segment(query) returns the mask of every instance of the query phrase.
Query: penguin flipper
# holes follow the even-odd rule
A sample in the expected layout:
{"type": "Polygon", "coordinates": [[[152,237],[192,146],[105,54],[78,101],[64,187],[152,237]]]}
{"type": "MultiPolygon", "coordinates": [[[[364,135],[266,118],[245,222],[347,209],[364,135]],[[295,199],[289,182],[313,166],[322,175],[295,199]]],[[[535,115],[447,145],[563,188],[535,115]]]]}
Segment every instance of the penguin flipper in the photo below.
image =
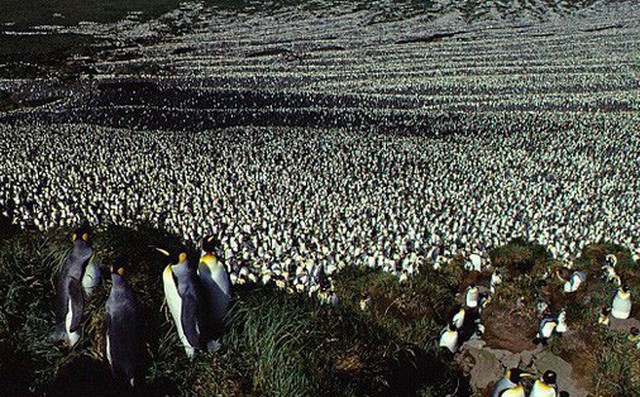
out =
{"type": "Polygon", "coordinates": [[[73,332],[77,331],[81,324],[83,308],[83,300],[82,287],[80,282],[76,279],[71,279],[69,283],[68,289],[70,302],[70,308],[72,309],[70,325],[69,326],[69,331],[73,332]]]}
{"type": "Polygon", "coordinates": [[[193,296],[184,294],[182,297],[181,318],[181,322],[184,334],[187,340],[192,347],[199,349],[201,345],[202,326],[201,321],[200,308],[197,299],[193,296]]]}

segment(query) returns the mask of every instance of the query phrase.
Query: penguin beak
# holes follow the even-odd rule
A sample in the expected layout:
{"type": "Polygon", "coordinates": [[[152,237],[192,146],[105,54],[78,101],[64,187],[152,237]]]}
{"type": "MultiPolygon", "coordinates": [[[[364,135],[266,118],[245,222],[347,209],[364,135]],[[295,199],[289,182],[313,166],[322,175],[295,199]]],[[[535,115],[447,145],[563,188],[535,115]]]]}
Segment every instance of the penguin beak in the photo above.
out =
{"type": "Polygon", "coordinates": [[[169,252],[165,250],[160,248],[154,247],[156,251],[157,251],[161,253],[166,256],[170,256],[170,253],[169,252]]]}
{"type": "Polygon", "coordinates": [[[520,374],[520,377],[523,378],[533,378],[537,377],[533,374],[524,372],[520,374]]]}

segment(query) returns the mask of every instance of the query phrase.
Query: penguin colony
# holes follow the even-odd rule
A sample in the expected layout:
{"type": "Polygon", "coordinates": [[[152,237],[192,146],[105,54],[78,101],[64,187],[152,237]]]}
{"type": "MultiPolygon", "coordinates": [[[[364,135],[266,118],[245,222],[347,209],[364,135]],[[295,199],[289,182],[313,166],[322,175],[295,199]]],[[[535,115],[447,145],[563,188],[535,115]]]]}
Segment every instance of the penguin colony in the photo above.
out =
{"type": "MultiPolygon", "coordinates": [[[[231,283],[261,279],[291,290],[316,295],[335,271],[347,265],[381,268],[406,281],[425,263],[435,268],[460,255],[477,271],[490,249],[517,237],[542,244],[558,259],[567,260],[577,255],[586,244],[603,240],[626,246],[640,259],[640,228],[633,209],[638,207],[640,140],[635,72],[640,35],[638,9],[613,4],[606,12],[568,23],[553,20],[522,29],[522,38],[513,38],[513,29],[482,31],[481,17],[462,40],[445,40],[425,46],[400,43],[434,27],[421,19],[385,22],[383,32],[352,28],[365,25],[369,14],[332,7],[322,19],[310,12],[296,12],[293,16],[254,14],[236,20],[197,5],[184,6],[162,19],[60,28],[62,33],[97,34],[117,41],[117,51],[94,65],[93,85],[57,105],[11,115],[24,123],[0,123],[0,206],[19,223],[45,230],[86,220],[91,224],[151,222],[193,242],[206,234],[214,234],[221,244],[221,256],[232,269],[231,283]],[[625,41],[612,45],[608,31],[584,31],[620,19],[625,41]],[[301,63],[283,55],[268,56],[273,42],[292,42],[290,52],[304,57],[301,63]],[[149,63],[172,73],[138,76],[120,70],[149,63]],[[148,38],[161,31],[170,36],[147,45],[125,46],[136,38],[148,38]],[[184,25],[196,20],[177,37],[163,23],[184,25]],[[558,33],[557,44],[551,47],[539,31],[558,33]]],[[[38,93],[38,83],[0,81],[0,86],[38,93]]],[[[323,298],[334,299],[329,287],[323,298]]],[[[576,288],[577,280],[569,281],[568,288],[576,288]]]]}
{"type": "MultiPolygon", "coordinates": [[[[428,266],[435,270],[453,258],[464,258],[467,270],[488,269],[487,251],[517,236],[544,245],[556,259],[569,262],[589,243],[605,240],[628,247],[640,259],[637,215],[639,182],[640,134],[635,74],[639,37],[637,10],[624,9],[610,19],[625,22],[615,31],[627,39],[612,45],[608,31],[584,32],[611,20],[594,17],[583,26],[551,22],[540,30],[559,34],[550,53],[548,38],[537,37],[539,27],[522,27],[523,39],[514,39],[512,29],[484,32],[479,25],[469,26],[464,40],[403,47],[402,40],[420,38],[426,27],[421,19],[385,24],[384,31],[358,30],[367,14],[336,9],[336,18],[316,18],[312,13],[299,16],[307,36],[301,37],[283,15],[225,18],[197,6],[176,11],[174,20],[190,27],[167,43],[127,46],[137,39],[158,37],[168,31],[160,20],[119,24],[60,28],[60,32],[116,35],[118,60],[96,61],[97,83],[115,84],[116,90],[75,95],[61,106],[24,112],[24,123],[0,123],[0,203],[4,212],[22,225],[46,230],[87,220],[94,225],[113,223],[129,226],[147,220],[193,242],[210,233],[219,244],[220,258],[230,268],[229,283],[263,282],[335,304],[332,277],[347,265],[380,268],[406,281],[428,266]],[[128,76],[126,66],[144,66],[147,61],[172,76],[128,76]],[[127,77],[136,77],[153,90],[153,97],[129,88],[127,77]],[[291,48],[268,55],[274,42],[291,42],[291,48]],[[449,116],[458,110],[486,110],[485,115],[449,116]],[[191,131],[170,131],[174,124],[190,124],[191,131]],[[313,115],[301,128],[289,128],[306,115],[313,115]],[[204,119],[227,120],[211,130],[204,119]],[[133,126],[144,131],[113,128],[107,126],[133,126]],[[242,93],[251,89],[261,92],[253,98],[242,93]],[[368,120],[379,121],[384,128],[372,128],[368,120]],[[133,55],[143,61],[121,61],[133,55]],[[629,110],[625,115],[608,110],[629,110]],[[411,135],[422,128],[429,133],[411,135]]],[[[216,262],[203,254],[203,266],[184,263],[179,253],[167,251],[164,284],[172,318],[182,327],[180,338],[188,354],[216,348],[214,315],[204,317],[195,310],[184,323],[180,288],[216,281],[216,262]],[[210,326],[203,335],[195,324],[210,326]]],[[[81,234],[74,240],[74,253],[64,268],[60,285],[56,336],[71,345],[78,341],[77,317],[97,275],[91,264],[91,247],[81,234]]],[[[500,287],[501,274],[493,272],[488,292],[470,285],[438,342],[453,353],[465,339],[482,334],[481,311],[500,287]],[[461,334],[466,318],[472,325],[461,334]]],[[[629,315],[632,299],[611,258],[603,266],[603,279],[620,287],[609,307],[601,308],[600,324],[629,315]]],[[[549,313],[546,302],[540,302],[539,343],[567,330],[566,312],[549,313]]],[[[135,312],[135,305],[119,308],[116,301],[129,295],[116,265],[111,277],[120,286],[107,310],[117,323],[135,312]]],[[[548,275],[564,280],[563,293],[576,293],[587,280],[579,269],[568,269],[569,274],[548,275]]],[[[136,360],[116,367],[126,381],[135,384],[136,360]]],[[[512,372],[502,396],[515,396],[521,377],[512,372]]],[[[39,90],[38,83],[2,82],[3,87],[39,90]]],[[[364,311],[372,304],[365,293],[360,301],[364,311]]],[[[550,386],[555,377],[545,373],[540,381],[550,386]]],[[[204,296],[218,303],[216,291],[204,296]]],[[[441,29],[459,30],[445,21],[441,29]]],[[[115,349],[110,360],[117,363],[115,349]]]]}
{"type": "MultiPolygon", "coordinates": [[[[628,247],[638,259],[638,241],[633,238],[639,231],[632,209],[639,206],[638,195],[629,192],[638,186],[640,168],[632,166],[640,154],[639,130],[615,124],[605,116],[601,128],[580,137],[569,131],[538,131],[529,135],[452,136],[437,141],[340,130],[314,131],[248,128],[187,134],[164,132],[149,134],[124,130],[66,125],[57,127],[55,131],[0,127],[1,141],[12,145],[3,160],[1,201],[5,210],[25,227],[30,223],[44,230],[86,219],[94,225],[112,223],[130,226],[145,219],[191,241],[211,232],[221,244],[221,256],[233,270],[231,283],[261,280],[295,291],[317,294],[321,282],[327,284],[335,272],[347,266],[379,267],[403,280],[415,275],[424,264],[435,269],[457,256],[466,259],[468,269],[478,270],[488,262],[487,250],[519,237],[543,244],[557,260],[576,258],[586,244],[605,240],[628,247]],[[529,157],[521,158],[525,145],[532,145],[529,157]],[[591,155],[583,155],[585,140],[589,140],[591,155]],[[600,208],[611,208],[612,218],[600,208]]],[[[580,287],[585,275],[578,270],[566,279],[565,290],[568,294],[580,287]]],[[[611,266],[606,277],[616,283],[621,283],[611,266]]]]}

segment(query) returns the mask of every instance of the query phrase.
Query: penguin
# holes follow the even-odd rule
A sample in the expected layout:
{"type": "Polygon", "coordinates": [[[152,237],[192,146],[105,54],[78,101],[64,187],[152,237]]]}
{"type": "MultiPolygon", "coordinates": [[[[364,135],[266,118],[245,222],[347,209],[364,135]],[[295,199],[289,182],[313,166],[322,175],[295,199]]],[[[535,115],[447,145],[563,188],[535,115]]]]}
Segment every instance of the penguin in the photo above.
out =
{"type": "Polygon", "coordinates": [[[459,333],[452,321],[440,332],[439,345],[441,347],[447,348],[451,353],[455,353],[458,349],[458,345],[459,333]]]}
{"type": "Polygon", "coordinates": [[[189,263],[186,253],[182,251],[177,254],[173,254],[163,249],[157,248],[155,249],[164,255],[166,266],[162,275],[165,297],[179,336],[188,357],[192,358],[196,350],[201,350],[202,342],[202,331],[204,326],[203,305],[202,293],[195,267],[189,263]]]}
{"type": "Polygon", "coordinates": [[[82,279],[88,263],[93,254],[92,244],[90,240],[88,230],[83,228],[79,228],[72,234],[71,239],[73,246],[71,254],[65,261],[58,279],[56,289],[56,329],[53,336],[55,340],[64,340],[71,348],[77,343],[81,335],[81,325],[83,316],[84,300],[84,294],[82,286],[82,279]]]}
{"type": "Polygon", "coordinates": [[[521,382],[522,378],[527,377],[532,377],[532,375],[517,368],[510,368],[496,385],[493,390],[491,397],[525,397],[525,392],[521,382]]]}
{"type": "Polygon", "coordinates": [[[216,257],[214,253],[216,249],[215,244],[215,240],[213,236],[209,236],[202,239],[201,246],[202,250],[197,272],[198,276],[203,288],[205,309],[205,315],[207,323],[207,337],[212,337],[216,330],[222,327],[224,323],[224,319],[231,299],[231,285],[229,276],[224,266],[216,257]]]}
{"type": "Polygon", "coordinates": [[[465,301],[466,306],[473,309],[477,307],[478,305],[479,292],[478,288],[475,284],[471,284],[466,290],[465,301]]]}
{"type": "Polygon", "coordinates": [[[113,266],[111,271],[112,287],[106,303],[105,324],[105,339],[106,345],[105,354],[113,375],[116,380],[124,382],[131,388],[135,387],[142,378],[145,347],[143,337],[143,319],[137,296],[124,278],[125,270],[120,260],[117,265],[113,266]]]}
{"type": "Polygon", "coordinates": [[[462,307],[457,307],[457,310],[453,316],[452,321],[452,323],[458,331],[461,329],[464,323],[465,315],[465,309],[462,307]]]}
{"type": "Polygon", "coordinates": [[[559,314],[556,319],[557,325],[555,331],[556,332],[560,334],[567,332],[568,328],[566,322],[566,311],[564,308],[559,314]]]}
{"type": "Polygon", "coordinates": [[[368,311],[372,308],[373,304],[373,301],[371,297],[368,292],[365,291],[360,294],[359,306],[362,311],[368,311]]]}
{"type": "Polygon", "coordinates": [[[609,316],[611,312],[610,308],[603,307],[600,312],[599,315],[598,320],[598,324],[602,325],[607,326],[610,324],[610,320],[609,316]]]}
{"type": "Polygon", "coordinates": [[[605,265],[614,268],[616,267],[618,261],[616,256],[613,254],[609,254],[605,256],[605,265]]]}
{"type": "Polygon", "coordinates": [[[564,283],[563,287],[564,293],[571,293],[575,292],[586,279],[585,273],[581,271],[575,271],[571,276],[569,280],[564,283]]]}
{"type": "Polygon", "coordinates": [[[536,380],[528,397],[557,397],[558,395],[557,376],[555,372],[551,370],[548,370],[544,372],[542,379],[536,379],[536,380]]]}
{"type": "Polygon", "coordinates": [[[618,290],[613,300],[611,314],[614,318],[621,319],[625,319],[629,318],[631,311],[632,304],[631,301],[629,289],[626,285],[622,285],[618,290]]]}
{"type": "Polygon", "coordinates": [[[628,336],[628,340],[632,342],[636,345],[636,348],[640,348],[640,330],[636,327],[631,327],[630,330],[630,335],[628,336]]]}
{"type": "Polygon", "coordinates": [[[555,318],[551,317],[545,317],[540,321],[539,328],[536,338],[534,342],[539,342],[546,345],[547,340],[552,336],[557,326],[557,322],[555,318]]]}

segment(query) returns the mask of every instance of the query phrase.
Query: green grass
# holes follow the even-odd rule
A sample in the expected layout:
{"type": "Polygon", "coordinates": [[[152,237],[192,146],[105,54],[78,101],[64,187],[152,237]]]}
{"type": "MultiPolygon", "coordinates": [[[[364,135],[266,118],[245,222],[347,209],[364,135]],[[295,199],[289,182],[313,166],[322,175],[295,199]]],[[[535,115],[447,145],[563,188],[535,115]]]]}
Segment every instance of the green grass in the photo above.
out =
{"type": "MultiPolygon", "coordinates": [[[[156,263],[149,247],[153,245],[170,246],[179,242],[177,238],[147,225],[140,225],[135,229],[109,227],[97,234],[94,244],[104,281],[86,303],[83,337],[73,351],[51,342],[50,335],[54,327],[55,276],[69,249],[69,230],[63,229],[44,234],[30,231],[6,233],[0,244],[0,297],[3,301],[0,317],[0,387],[14,395],[40,394],[69,395],[81,390],[102,395],[113,389],[108,369],[103,360],[104,341],[102,336],[104,305],[109,292],[108,269],[116,258],[125,255],[128,259],[127,279],[137,292],[144,309],[148,357],[144,395],[275,395],[279,396],[326,395],[442,395],[452,392],[458,384],[459,373],[434,349],[438,326],[431,313],[415,313],[421,305],[405,306],[414,299],[436,293],[425,306],[436,305],[441,292],[451,299],[454,288],[443,280],[432,285],[427,279],[400,286],[380,272],[359,281],[345,274],[340,292],[341,303],[335,306],[323,305],[304,296],[290,295],[269,287],[251,286],[236,288],[230,316],[230,326],[222,338],[223,348],[217,352],[198,354],[192,361],[187,358],[164,306],[160,264],[156,263]],[[389,321],[360,311],[352,300],[364,280],[376,281],[381,292],[387,288],[396,303],[388,309],[389,321]]],[[[191,256],[195,259],[195,247],[189,247],[191,256]]]]}

